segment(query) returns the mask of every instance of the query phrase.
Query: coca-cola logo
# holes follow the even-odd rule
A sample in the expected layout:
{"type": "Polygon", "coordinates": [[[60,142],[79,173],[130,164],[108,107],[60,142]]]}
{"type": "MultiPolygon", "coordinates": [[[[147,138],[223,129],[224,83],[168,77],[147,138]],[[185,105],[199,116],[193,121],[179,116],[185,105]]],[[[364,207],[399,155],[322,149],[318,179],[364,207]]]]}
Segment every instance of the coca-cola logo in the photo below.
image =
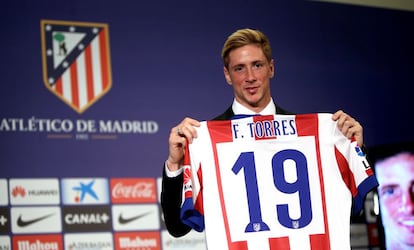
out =
{"type": "Polygon", "coordinates": [[[127,179],[122,180],[111,181],[112,191],[112,198],[114,202],[156,202],[156,195],[155,180],[149,179],[134,179],[134,181],[127,179]]]}

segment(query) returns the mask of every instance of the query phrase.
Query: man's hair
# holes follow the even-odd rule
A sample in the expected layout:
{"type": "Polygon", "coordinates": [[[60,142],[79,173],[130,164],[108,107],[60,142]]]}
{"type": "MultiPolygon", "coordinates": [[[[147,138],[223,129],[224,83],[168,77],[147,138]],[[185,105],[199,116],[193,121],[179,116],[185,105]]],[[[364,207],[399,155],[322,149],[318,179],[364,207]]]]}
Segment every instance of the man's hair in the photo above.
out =
{"type": "Polygon", "coordinates": [[[267,38],[265,34],[258,30],[246,28],[247,29],[242,29],[238,30],[229,36],[225,42],[223,46],[221,55],[225,67],[228,68],[229,64],[229,55],[232,50],[242,47],[246,45],[255,44],[259,46],[262,50],[267,60],[270,62],[272,59],[271,47],[269,39],[267,38]]]}
{"type": "Polygon", "coordinates": [[[413,154],[414,156],[414,141],[408,141],[406,142],[401,142],[388,144],[378,145],[373,147],[369,147],[367,156],[369,161],[371,161],[371,165],[374,165],[378,162],[403,152],[407,152],[413,154]]]}

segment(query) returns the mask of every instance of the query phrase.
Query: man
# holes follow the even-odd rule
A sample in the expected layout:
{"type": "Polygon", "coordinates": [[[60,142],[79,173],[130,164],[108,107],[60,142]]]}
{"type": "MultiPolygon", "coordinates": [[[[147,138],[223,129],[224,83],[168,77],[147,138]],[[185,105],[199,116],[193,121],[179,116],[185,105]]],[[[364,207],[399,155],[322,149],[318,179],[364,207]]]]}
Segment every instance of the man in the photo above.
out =
{"type": "MultiPolygon", "coordinates": [[[[230,35],[226,41],[222,50],[222,57],[224,65],[224,75],[227,83],[233,87],[235,97],[232,106],[213,120],[224,120],[232,118],[235,115],[246,115],[259,114],[263,115],[276,114],[291,114],[274,103],[271,96],[270,85],[270,80],[274,75],[274,61],[272,57],[270,43],[267,37],[261,32],[257,30],[247,29],[243,29],[237,31],[230,35]]],[[[170,234],[177,237],[182,236],[189,232],[191,228],[181,222],[180,215],[180,208],[182,200],[182,195],[183,179],[182,168],[185,148],[187,142],[192,143],[193,139],[197,137],[196,128],[200,126],[199,121],[189,118],[185,118],[181,123],[171,129],[169,140],[169,155],[164,167],[161,200],[165,223],[170,234]]],[[[361,125],[357,121],[347,114],[340,110],[333,114],[332,120],[337,121],[338,127],[346,137],[355,139],[360,147],[363,143],[363,130],[361,125]]]]}
{"type": "Polygon", "coordinates": [[[397,249],[414,249],[414,152],[404,151],[379,161],[375,165],[376,174],[379,184],[378,190],[381,212],[381,217],[385,234],[386,249],[396,250],[397,249]]]}

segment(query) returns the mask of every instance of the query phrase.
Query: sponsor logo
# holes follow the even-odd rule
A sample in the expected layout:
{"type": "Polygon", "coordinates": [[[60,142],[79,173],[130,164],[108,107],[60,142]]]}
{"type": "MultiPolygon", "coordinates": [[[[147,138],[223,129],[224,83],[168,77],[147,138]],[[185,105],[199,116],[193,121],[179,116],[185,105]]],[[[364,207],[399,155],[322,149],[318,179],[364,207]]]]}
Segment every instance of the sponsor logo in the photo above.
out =
{"type": "Polygon", "coordinates": [[[147,212],[142,214],[139,214],[139,215],[127,218],[124,218],[122,214],[120,214],[118,220],[120,224],[127,224],[144,217],[152,213],[152,211],[147,212]]]}
{"type": "Polygon", "coordinates": [[[156,202],[157,200],[156,184],[155,179],[151,178],[127,178],[123,179],[110,179],[111,191],[111,197],[113,203],[147,203],[156,202]]]}
{"type": "Polygon", "coordinates": [[[42,216],[34,219],[24,220],[22,219],[22,215],[19,215],[17,222],[17,225],[20,227],[26,227],[38,222],[39,222],[48,218],[54,215],[55,214],[47,214],[49,215],[42,216]]]}
{"type": "Polygon", "coordinates": [[[13,249],[11,247],[10,237],[8,236],[0,236],[0,250],[9,250],[13,249]]]}
{"type": "Polygon", "coordinates": [[[166,229],[161,232],[162,236],[162,249],[165,250],[206,250],[207,248],[205,240],[205,234],[203,233],[199,233],[193,230],[184,236],[179,238],[176,238],[170,235],[166,229]]]}
{"type": "Polygon", "coordinates": [[[47,179],[10,179],[10,203],[13,205],[37,205],[42,204],[55,205],[59,204],[60,200],[59,187],[59,183],[58,179],[53,178],[47,179]]]}
{"type": "MultiPolygon", "coordinates": [[[[10,226],[9,211],[7,207],[0,207],[0,233],[5,234],[10,233],[10,226]]],[[[1,250],[1,247],[0,249],[1,250]]]]}
{"type": "Polygon", "coordinates": [[[112,208],[113,223],[113,227],[115,231],[124,231],[147,230],[159,230],[160,228],[159,208],[157,204],[144,204],[140,205],[113,205],[112,208]]]}
{"type": "Polygon", "coordinates": [[[21,197],[25,197],[26,195],[26,191],[23,187],[19,186],[15,186],[12,190],[12,197],[16,197],[20,196],[21,197]]]}
{"type": "Polygon", "coordinates": [[[52,250],[62,250],[63,248],[62,240],[62,236],[57,234],[52,234],[54,235],[36,235],[14,236],[13,239],[13,249],[24,250],[45,250],[43,249],[52,250]]]}
{"type": "Polygon", "coordinates": [[[114,237],[115,239],[115,250],[144,250],[142,249],[149,250],[161,250],[160,233],[158,232],[134,232],[132,233],[115,233],[114,237]]]}
{"type": "Polygon", "coordinates": [[[64,230],[68,232],[89,231],[110,231],[112,228],[111,212],[109,206],[72,206],[63,208],[64,220],[64,230]]]}
{"type": "Polygon", "coordinates": [[[62,228],[61,219],[61,214],[60,207],[11,207],[11,224],[12,232],[16,234],[23,233],[56,233],[61,232],[62,228]]]}
{"type": "Polygon", "coordinates": [[[113,237],[111,233],[84,233],[80,234],[70,233],[64,235],[65,249],[74,250],[97,250],[95,249],[104,250],[113,250],[113,237]]]}
{"type": "Polygon", "coordinates": [[[5,179],[0,179],[0,205],[8,205],[8,189],[7,180],[5,179]]]}
{"type": "Polygon", "coordinates": [[[66,21],[45,20],[41,20],[41,32],[43,71],[43,80],[46,87],[50,91],[72,108],[79,113],[83,112],[110,90],[112,84],[110,54],[109,49],[109,30],[107,24],[99,23],[70,22],[66,21]]]}
{"type": "Polygon", "coordinates": [[[92,178],[90,179],[63,179],[61,185],[62,183],[62,199],[64,204],[73,204],[77,205],[84,204],[109,204],[108,183],[107,179],[101,178],[92,178]]]}

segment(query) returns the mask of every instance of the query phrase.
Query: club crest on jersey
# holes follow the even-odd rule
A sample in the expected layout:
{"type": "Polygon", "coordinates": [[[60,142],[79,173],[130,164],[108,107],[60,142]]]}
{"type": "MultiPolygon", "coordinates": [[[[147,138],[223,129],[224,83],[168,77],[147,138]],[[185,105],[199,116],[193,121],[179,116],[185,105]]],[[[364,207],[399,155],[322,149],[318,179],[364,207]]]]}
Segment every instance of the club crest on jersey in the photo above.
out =
{"type": "Polygon", "coordinates": [[[261,224],[259,223],[254,223],[253,225],[253,229],[256,233],[257,232],[261,231],[261,224]]]}
{"type": "Polygon", "coordinates": [[[184,177],[183,190],[185,198],[191,198],[193,194],[192,182],[191,175],[191,171],[190,166],[184,166],[184,170],[183,171],[184,177]]]}
{"type": "Polygon", "coordinates": [[[66,21],[46,20],[41,20],[42,64],[43,62],[43,80],[46,88],[72,108],[79,113],[83,112],[109,91],[112,85],[111,67],[109,47],[109,32],[107,24],[99,23],[70,22],[66,21]]]}
{"type": "Polygon", "coordinates": [[[299,221],[292,221],[292,228],[297,229],[299,228],[299,221]]]}

